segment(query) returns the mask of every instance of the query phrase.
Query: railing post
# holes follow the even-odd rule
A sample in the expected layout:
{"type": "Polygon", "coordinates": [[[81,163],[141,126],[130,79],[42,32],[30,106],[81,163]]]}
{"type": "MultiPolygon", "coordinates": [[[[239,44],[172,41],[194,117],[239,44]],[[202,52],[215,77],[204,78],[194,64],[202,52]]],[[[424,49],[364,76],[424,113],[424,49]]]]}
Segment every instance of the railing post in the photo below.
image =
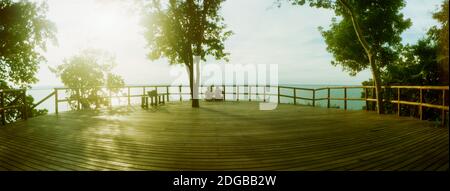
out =
{"type": "Polygon", "coordinates": [[[204,85],[203,84],[199,86],[198,93],[198,97],[199,101],[201,98],[200,97],[204,94],[203,89],[204,89],[204,85]]]}
{"type": "Polygon", "coordinates": [[[179,92],[180,102],[182,102],[182,85],[179,85],[179,92]]]}
{"type": "Polygon", "coordinates": [[[257,83],[256,86],[256,95],[255,93],[256,97],[256,100],[260,100],[259,97],[259,87],[257,83]]]}
{"type": "Polygon", "coordinates": [[[331,89],[329,88],[327,88],[327,94],[328,92],[327,97],[327,108],[330,108],[330,103],[331,95],[330,97],[331,89]]]}
{"type": "Polygon", "coordinates": [[[2,125],[6,125],[6,121],[5,110],[4,106],[5,108],[4,97],[4,92],[0,90],[0,107],[1,121],[2,125]]]}
{"type": "Polygon", "coordinates": [[[158,87],[156,86],[154,86],[156,92],[156,96],[154,97],[155,99],[155,106],[158,106],[158,104],[160,100],[160,96],[158,96],[158,87]]]}
{"type": "Polygon", "coordinates": [[[112,107],[112,94],[111,89],[108,89],[109,103],[110,110],[112,107]]]}
{"type": "Polygon", "coordinates": [[[294,99],[293,97],[294,101],[294,105],[298,104],[296,102],[297,98],[296,93],[296,88],[294,88],[293,91],[293,95],[294,99]]]}
{"type": "Polygon", "coordinates": [[[170,97],[169,90],[169,86],[166,86],[167,100],[165,101],[169,102],[169,95],[170,97]]]}
{"type": "Polygon", "coordinates": [[[80,90],[78,87],[77,92],[77,110],[80,110],[80,90]]]}
{"type": "Polygon", "coordinates": [[[236,85],[233,85],[233,101],[236,100],[234,101],[238,101],[237,93],[237,89],[236,85]]]}
{"type": "Polygon", "coordinates": [[[127,94],[128,92],[127,96],[128,106],[132,105],[131,104],[131,102],[130,98],[131,100],[130,93],[130,87],[127,88],[127,94]]]}
{"type": "Polygon", "coordinates": [[[263,102],[266,102],[266,91],[267,85],[265,85],[263,91],[263,102]]]}
{"type": "Polygon", "coordinates": [[[223,100],[226,101],[226,86],[225,85],[221,85],[223,86],[223,100]]]}
{"type": "Polygon", "coordinates": [[[280,86],[276,86],[278,87],[278,94],[277,92],[278,98],[278,104],[282,103],[280,101],[280,86]]]}
{"type": "Polygon", "coordinates": [[[369,103],[367,99],[368,99],[368,88],[365,87],[364,89],[365,95],[365,97],[366,111],[370,110],[369,109],[369,103]]]}
{"type": "MultiPolygon", "coordinates": [[[[443,107],[442,111],[441,122],[442,126],[445,126],[445,110],[443,107]]],[[[442,106],[445,107],[445,99],[446,101],[445,96],[445,89],[443,89],[442,92],[442,106]]]]}
{"type": "Polygon", "coordinates": [[[375,87],[373,88],[372,89],[371,93],[372,99],[376,99],[376,101],[375,102],[375,107],[374,105],[373,110],[375,110],[376,112],[377,108],[378,98],[377,100],[376,97],[376,91],[375,87]]]}
{"type": "Polygon", "coordinates": [[[239,101],[239,85],[237,85],[236,88],[237,101],[239,101]]]}
{"type": "Polygon", "coordinates": [[[313,97],[312,104],[314,108],[315,106],[315,89],[311,90],[313,91],[313,97]]]}
{"type": "Polygon", "coordinates": [[[422,112],[423,107],[422,109],[423,92],[423,90],[424,89],[420,88],[420,97],[419,95],[420,99],[419,97],[420,101],[419,110],[420,120],[423,120],[423,112],[422,114],[423,110],[422,112]]]}
{"type": "Polygon", "coordinates": [[[28,112],[27,109],[28,107],[26,97],[26,90],[23,90],[22,94],[23,104],[23,108],[22,106],[23,111],[22,112],[23,116],[22,116],[24,120],[27,120],[28,116],[28,112]]]}
{"type": "Polygon", "coordinates": [[[347,110],[347,89],[345,86],[344,91],[344,110],[347,110]]]}
{"type": "Polygon", "coordinates": [[[249,85],[248,88],[248,94],[249,100],[251,103],[251,85],[249,85]]]}
{"type": "Polygon", "coordinates": [[[58,114],[58,89],[55,88],[54,90],[55,94],[55,113],[58,114]]]}
{"type": "Polygon", "coordinates": [[[397,88],[397,115],[400,116],[400,112],[401,106],[400,107],[401,92],[400,88],[397,88]]]}

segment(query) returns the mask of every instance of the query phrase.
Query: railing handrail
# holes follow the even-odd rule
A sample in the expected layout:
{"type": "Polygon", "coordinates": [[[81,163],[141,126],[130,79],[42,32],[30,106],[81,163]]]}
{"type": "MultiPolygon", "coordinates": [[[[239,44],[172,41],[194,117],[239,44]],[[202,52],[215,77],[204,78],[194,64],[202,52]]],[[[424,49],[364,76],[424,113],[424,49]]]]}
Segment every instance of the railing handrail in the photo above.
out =
{"type": "MultiPolygon", "coordinates": [[[[328,89],[332,90],[341,89],[374,89],[374,86],[330,86],[318,88],[309,88],[297,87],[281,85],[277,86],[269,85],[232,85],[226,84],[228,85],[217,85],[224,87],[249,87],[247,88],[256,87],[260,87],[258,88],[265,87],[274,88],[289,89],[297,91],[297,90],[316,91],[328,90],[328,89]]],[[[114,89],[137,88],[161,88],[166,87],[170,88],[185,87],[191,87],[188,85],[128,85],[120,87],[110,87],[100,86],[95,88],[104,89],[109,88],[114,89]]],[[[394,85],[396,86],[380,86],[385,89],[387,88],[396,89],[400,88],[400,89],[437,90],[449,90],[449,86],[400,86],[394,85]]],[[[60,87],[52,89],[57,90],[82,89],[93,88],[91,87],[79,88],[60,87]]],[[[0,88],[0,92],[26,91],[26,89],[11,89],[1,90],[0,88]]],[[[336,98],[330,97],[330,99],[348,99],[346,98],[336,98]]],[[[250,93],[239,93],[240,95],[244,94],[248,95],[250,93]]],[[[280,93],[280,96],[293,96],[289,95],[284,95],[280,93]]],[[[206,87],[210,85],[201,85],[201,87],[206,87]]],[[[238,94],[235,92],[233,93],[225,93],[228,94],[238,94]]],[[[175,92],[171,94],[181,94],[175,92]]],[[[302,97],[298,97],[296,98],[302,99],[302,97]]],[[[315,98],[318,99],[324,99],[322,98],[315,98]]],[[[348,98],[349,100],[354,98],[348,98]]],[[[42,101],[38,102],[41,103],[42,101]]],[[[185,93],[180,93],[183,94],[185,93]]],[[[324,97],[327,98],[329,97],[324,97]]],[[[310,99],[312,98],[307,98],[310,99]]]]}
{"type": "MultiPolygon", "coordinates": [[[[139,88],[148,87],[152,88],[157,87],[161,88],[166,87],[176,88],[179,87],[191,87],[188,85],[128,85],[124,86],[112,87],[101,86],[93,87],[73,88],[66,87],[48,88],[51,89],[61,90],[74,89],[88,89],[92,88],[107,89],[107,88],[116,89],[129,88],[127,87],[134,88],[139,88]]],[[[215,86],[219,86],[224,87],[222,86],[229,87],[273,87],[273,88],[277,87],[290,88],[294,88],[294,87],[284,86],[263,85],[212,85],[215,86]]],[[[200,87],[207,87],[211,85],[209,85],[200,85],[200,87]]],[[[299,88],[297,87],[295,87],[295,88],[299,88]]]]}
{"type": "MultiPolygon", "coordinates": [[[[330,89],[372,89],[376,86],[330,86],[318,88],[309,88],[289,86],[281,85],[277,86],[269,85],[216,85],[214,86],[231,87],[267,87],[287,89],[305,90],[310,91],[318,91],[330,89]]],[[[114,89],[137,88],[158,88],[167,87],[171,88],[184,87],[191,87],[188,85],[128,85],[124,86],[118,87],[113,87],[99,86],[95,88],[105,89],[108,88],[114,89]]],[[[392,86],[380,86],[385,89],[388,88],[398,89],[397,88],[403,89],[434,90],[449,90],[449,86],[402,86],[394,85],[392,86]]],[[[16,92],[32,90],[34,89],[0,89],[0,92],[16,92]]],[[[60,87],[51,89],[57,90],[80,89],[86,89],[94,87],[75,88],[63,87],[60,87]]],[[[201,85],[201,87],[207,87],[210,85],[201,85]]]]}
{"type": "MultiPolygon", "coordinates": [[[[251,99],[252,93],[258,95],[264,94],[264,101],[266,101],[266,96],[278,96],[278,102],[281,103],[280,97],[290,98],[294,100],[294,104],[297,104],[297,100],[303,100],[312,101],[312,105],[315,106],[317,101],[327,100],[327,107],[330,108],[330,100],[339,100],[344,101],[344,109],[347,110],[347,101],[366,101],[366,110],[369,102],[376,102],[377,100],[367,96],[369,90],[374,90],[375,86],[331,86],[315,88],[311,88],[297,87],[285,85],[263,85],[253,84],[249,85],[241,84],[223,84],[214,86],[224,88],[223,93],[225,98],[226,95],[236,95],[235,100],[240,101],[239,95],[248,96],[249,101],[253,101],[251,99]],[[349,98],[346,91],[350,89],[363,89],[367,95],[363,98],[349,98]],[[254,92],[252,92],[252,88],[278,88],[278,93],[267,93],[265,89],[262,94],[258,89],[254,92]],[[344,90],[344,97],[331,97],[331,90],[344,90]],[[299,91],[312,91],[312,98],[303,97],[298,94],[299,91]],[[323,91],[328,90],[326,97],[316,97],[316,92],[323,91]],[[290,95],[284,94],[280,89],[287,89],[294,92],[290,95]],[[232,88],[233,92],[226,92],[225,88],[232,88]],[[240,88],[247,88],[247,91],[240,92],[240,88]]],[[[434,108],[442,110],[442,115],[444,118],[444,113],[449,110],[448,105],[445,100],[446,93],[449,89],[449,86],[425,86],[390,85],[386,86],[380,86],[384,89],[397,89],[398,96],[401,89],[415,89],[420,91],[420,101],[409,101],[401,100],[399,95],[397,99],[388,100],[384,100],[390,103],[397,104],[399,109],[401,105],[407,105],[418,106],[420,109],[420,118],[422,118],[422,107],[434,108]],[[423,102],[422,92],[425,90],[440,90],[444,99],[442,100],[442,104],[433,104],[423,102]]],[[[182,101],[182,95],[189,95],[190,93],[182,92],[181,88],[191,87],[188,85],[127,85],[120,87],[111,87],[101,86],[95,87],[101,89],[128,89],[127,95],[123,96],[114,96],[110,93],[104,98],[121,97],[128,97],[128,104],[130,104],[130,98],[144,95],[147,88],[166,88],[168,101],[170,95],[179,95],[182,101]],[[142,94],[136,95],[131,95],[130,90],[132,88],[142,88],[142,94]],[[175,92],[170,92],[169,88],[179,88],[179,90],[175,92]]],[[[80,98],[70,99],[58,99],[58,91],[63,90],[93,88],[91,87],[80,88],[56,87],[52,93],[31,107],[34,108],[51,97],[55,95],[55,110],[58,114],[58,102],[62,102],[72,100],[78,100],[80,98]]],[[[25,89],[0,89],[1,94],[9,92],[13,92],[28,91],[25,89]]],[[[0,111],[7,109],[5,105],[0,105],[0,111]]],[[[211,85],[201,85],[201,87],[207,87],[211,85]]],[[[399,110],[398,108],[398,114],[400,116],[399,110]]]]}
{"type": "MultiPolygon", "coordinates": [[[[350,89],[375,88],[375,86],[329,86],[317,88],[310,88],[300,87],[281,85],[276,86],[272,85],[214,85],[214,86],[237,87],[271,87],[275,88],[277,87],[289,89],[293,89],[308,90],[313,91],[313,90],[317,91],[331,89],[343,89],[345,88],[350,89]]],[[[441,90],[449,90],[449,86],[417,86],[397,85],[393,85],[391,86],[380,86],[383,88],[388,88],[415,89],[420,89],[441,90]]],[[[95,88],[109,88],[113,89],[122,88],[126,88],[130,87],[131,88],[154,87],[173,87],[171,88],[180,87],[191,87],[188,85],[125,85],[127,86],[117,87],[113,87],[99,86],[95,88]]],[[[92,88],[94,87],[75,88],[63,87],[60,87],[56,88],[51,88],[54,89],[60,90],[75,89],[81,89],[92,88]]],[[[4,90],[0,89],[0,93],[2,91],[6,92],[7,91],[18,91],[29,90],[27,89],[8,89],[4,90]]],[[[206,87],[210,85],[208,85],[201,85],[201,87],[206,87]]]]}
{"type": "MultiPolygon", "coordinates": [[[[276,94],[265,94],[271,96],[276,95],[279,97],[284,97],[293,98],[295,103],[297,99],[308,100],[313,101],[313,106],[315,101],[326,100],[345,100],[345,108],[346,110],[347,101],[374,101],[370,98],[348,98],[345,94],[344,98],[340,98],[332,97],[329,95],[326,97],[316,98],[315,95],[316,92],[324,90],[332,90],[343,89],[345,92],[349,89],[374,89],[374,86],[330,86],[319,88],[309,88],[297,87],[281,85],[276,86],[272,85],[255,85],[257,84],[249,85],[233,85],[228,84],[224,85],[219,85],[217,86],[227,87],[242,88],[240,87],[249,88],[256,87],[258,88],[265,87],[283,89],[290,89],[295,91],[294,95],[298,91],[313,91],[313,98],[308,98],[295,95],[294,96],[281,93],[281,91],[276,94]]],[[[449,86],[401,86],[395,85],[393,86],[382,86],[382,88],[387,89],[389,88],[394,89],[407,89],[430,90],[449,90],[449,86]]],[[[151,88],[162,88],[164,87],[168,88],[191,87],[188,85],[128,85],[121,87],[108,87],[118,89],[133,88],[151,88]]],[[[251,96],[251,92],[240,92],[238,90],[231,93],[226,92],[223,94],[230,95],[246,95],[251,96]]],[[[85,89],[83,88],[72,88],[64,87],[62,88],[55,88],[55,90],[80,89],[85,89]]],[[[183,93],[180,91],[178,92],[174,92],[169,94],[176,95],[186,95],[191,93],[183,93]]],[[[431,104],[421,103],[425,106],[429,106],[431,104]]],[[[210,85],[201,85],[201,87],[206,87],[210,85]]],[[[109,88],[103,86],[97,88],[109,88]]],[[[440,107],[443,105],[435,105],[440,107]]],[[[117,97],[124,97],[122,96],[114,96],[117,97]]],[[[255,94],[259,93],[257,90],[255,94]]],[[[200,94],[204,94],[201,91],[200,94]]]]}
{"type": "MultiPolygon", "coordinates": [[[[404,86],[395,85],[391,86],[381,86],[381,88],[391,88],[398,89],[396,88],[405,89],[421,89],[440,90],[449,90],[449,86],[404,86]]],[[[334,89],[345,89],[343,88],[351,89],[374,88],[376,87],[374,86],[329,86],[325,87],[319,88],[314,89],[317,91],[321,90],[334,89]]]]}
{"type": "Polygon", "coordinates": [[[36,107],[44,102],[50,98],[54,95],[55,95],[55,91],[53,91],[53,92],[49,94],[49,95],[42,99],[38,102],[37,103],[32,105],[31,109],[37,108],[36,107]]]}

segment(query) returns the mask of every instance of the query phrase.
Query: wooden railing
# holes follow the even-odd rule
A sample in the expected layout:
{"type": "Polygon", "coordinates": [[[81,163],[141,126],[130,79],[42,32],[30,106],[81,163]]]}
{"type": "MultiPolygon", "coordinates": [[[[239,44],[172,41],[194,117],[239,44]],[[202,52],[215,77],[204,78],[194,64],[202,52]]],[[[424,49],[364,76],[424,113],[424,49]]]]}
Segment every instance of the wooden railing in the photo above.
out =
{"type": "MultiPolygon", "coordinates": [[[[445,123],[446,118],[446,114],[449,110],[448,100],[448,96],[449,86],[382,86],[383,91],[389,91],[396,90],[396,99],[387,100],[383,99],[383,101],[389,103],[396,104],[397,108],[397,115],[400,115],[402,105],[418,106],[419,110],[419,117],[422,121],[424,115],[423,112],[423,108],[430,108],[437,109],[441,111],[441,122],[445,123]],[[424,102],[423,91],[436,91],[441,92],[441,103],[439,104],[432,103],[428,103],[424,102]],[[407,101],[401,99],[402,95],[401,91],[406,89],[409,90],[415,90],[419,91],[419,100],[415,101],[407,101]]],[[[312,89],[304,88],[289,87],[285,86],[279,86],[278,92],[282,91],[279,89],[287,89],[292,90],[292,95],[278,94],[278,101],[280,104],[280,97],[285,97],[293,99],[294,104],[297,104],[298,99],[311,101],[313,107],[316,106],[316,101],[327,100],[327,107],[330,108],[330,102],[333,100],[339,100],[344,101],[344,110],[347,110],[348,106],[348,101],[366,101],[366,111],[369,107],[369,102],[378,102],[374,97],[375,87],[371,86],[352,86],[330,87],[312,89]],[[349,98],[347,93],[349,89],[361,89],[365,96],[362,98],[349,98]],[[298,91],[309,91],[312,93],[312,97],[310,98],[301,97],[297,96],[298,91]],[[342,90],[345,97],[331,97],[331,90],[342,90]],[[317,98],[316,96],[318,91],[327,91],[327,96],[325,97],[317,98]],[[371,96],[369,96],[369,92],[371,92],[371,96]]]]}
{"type": "MultiPolygon", "coordinates": [[[[111,104],[111,98],[127,98],[127,104],[131,106],[131,99],[145,96],[147,91],[154,90],[158,92],[164,93],[165,97],[165,101],[170,102],[170,96],[178,96],[178,101],[183,101],[183,95],[188,96],[190,95],[190,91],[186,92],[182,89],[191,87],[187,85],[170,86],[172,85],[156,85],[154,86],[132,86],[118,87],[113,89],[118,89],[122,90],[122,92],[126,91],[126,94],[118,95],[112,95],[111,91],[103,87],[97,87],[100,89],[104,89],[109,96],[107,97],[110,101],[111,104]],[[131,94],[132,90],[136,90],[137,88],[142,93],[136,94],[131,94]],[[170,89],[177,89],[177,91],[170,91],[170,89]]],[[[270,94],[265,91],[260,92],[261,88],[273,88],[277,86],[273,86],[243,85],[223,85],[215,87],[220,87],[223,91],[223,96],[226,101],[229,95],[233,95],[233,100],[239,101],[242,100],[242,96],[247,96],[248,101],[252,101],[252,91],[254,91],[253,96],[263,96],[262,101],[266,101],[267,96],[275,96],[279,95],[274,93],[270,94]],[[239,92],[243,88],[245,92],[239,92]],[[231,88],[234,92],[228,92],[231,88]]],[[[80,99],[72,99],[68,98],[60,99],[59,96],[61,91],[72,90],[69,88],[55,88],[54,91],[41,101],[38,103],[41,103],[46,100],[51,96],[55,96],[55,113],[59,113],[59,103],[73,101],[77,101],[77,109],[80,109],[80,99]]],[[[209,86],[200,86],[200,95],[204,94],[204,89],[209,86]]],[[[32,107],[35,107],[39,104],[37,104],[32,107]]]]}
{"type": "MultiPolygon", "coordinates": [[[[347,86],[335,87],[313,88],[305,88],[285,86],[253,85],[221,85],[224,99],[238,101],[244,100],[253,101],[261,101],[266,102],[270,96],[275,96],[278,103],[282,103],[281,98],[287,98],[292,100],[295,105],[299,104],[298,100],[305,100],[311,102],[311,106],[316,107],[318,101],[326,101],[326,107],[331,108],[331,101],[344,101],[344,110],[348,110],[348,101],[360,101],[365,102],[366,110],[371,102],[377,101],[374,97],[374,86],[347,86]],[[359,89],[363,92],[365,96],[356,98],[354,97],[350,98],[347,91],[351,89],[359,89]],[[334,97],[331,92],[340,90],[343,91],[343,97],[334,97]],[[304,97],[300,96],[300,92],[310,92],[311,97],[304,97]],[[325,97],[318,97],[318,92],[326,91],[325,97]],[[267,91],[268,87],[276,90],[274,91],[267,91]],[[283,90],[286,90],[291,93],[283,93],[283,90]]],[[[397,112],[400,116],[400,109],[402,105],[417,106],[419,109],[419,118],[423,120],[423,108],[433,108],[441,111],[441,118],[444,123],[446,114],[449,110],[447,98],[449,89],[449,86],[383,86],[384,91],[388,90],[390,91],[395,90],[397,95],[395,100],[384,100],[385,102],[397,105],[397,112]],[[440,104],[424,102],[423,91],[439,91],[442,98],[440,104]],[[414,101],[406,100],[402,100],[401,92],[405,89],[419,91],[420,96],[419,100],[414,101]]],[[[168,85],[157,85],[155,86],[128,86],[117,88],[126,93],[116,95],[112,95],[111,91],[106,90],[111,104],[111,98],[127,98],[127,104],[131,106],[131,99],[137,97],[145,96],[147,91],[154,90],[165,94],[168,103],[170,100],[170,96],[179,96],[173,101],[183,101],[183,95],[190,96],[190,91],[184,92],[183,87],[189,90],[189,86],[185,85],[172,86],[168,85]],[[143,93],[133,94],[130,92],[134,89],[138,89],[143,93]]],[[[68,88],[55,88],[53,92],[40,101],[33,105],[31,108],[35,107],[54,96],[55,100],[55,113],[58,114],[59,110],[59,103],[73,101],[77,101],[77,109],[80,109],[80,99],[72,99],[68,98],[60,99],[58,95],[62,91],[71,90],[68,88]]],[[[0,106],[0,112],[4,119],[4,111],[8,109],[17,108],[28,108],[24,105],[11,107],[5,107],[1,101],[0,106]]],[[[209,86],[201,86],[200,91],[200,95],[204,94],[204,88],[209,86]]],[[[0,92],[0,96],[11,90],[5,90],[0,92]]],[[[12,90],[13,91],[22,91],[25,97],[25,90],[12,90]]]]}
{"type": "MultiPolygon", "coordinates": [[[[449,107],[447,102],[446,104],[446,94],[448,98],[448,95],[449,87],[447,86],[388,86],[382,88],[386,90],[386,89],[397,90],[397,99],[393,100],[384,100],[382,101],[387,101],[394,104],[397,104],[397,114],[400,115],[400,111],[401,105],[405,105],[418,106],[419,108],[419,113],[420,119],[423,119],[423,108],[427,107],[428,108],[432,108],[441,110],[442,114],[442,118],[443,120],[445,116],[445,112],[449,112],[449,107]],[[424,98],[423,93],[425,91],[431,91],[440,91],[441,93],[441,104],[436,104],[428,103],[424,102],[424,98]],[[403,90],[418,90],[419,92],[419,100],[415,101],[406,101],[401,99],[401,91],[403,90]]],[[[365,100],[375,102],[378,100],[372,98],[368,98],[365,100]]],[[[373,88],[372,86],[372,91],[374,91],[373,88]]]]}
{"type": "Polygon", "coordinates": [[[0,90],[0,124],[5,125],[6,125],[7,121],[7,111],[12,110],[20,111],[22,119],[26,120],[28,118],[27,115],[27,110],[28,106],[26,100],[26,90],[24,89],[9,89],[5,90],[0,90]]]}

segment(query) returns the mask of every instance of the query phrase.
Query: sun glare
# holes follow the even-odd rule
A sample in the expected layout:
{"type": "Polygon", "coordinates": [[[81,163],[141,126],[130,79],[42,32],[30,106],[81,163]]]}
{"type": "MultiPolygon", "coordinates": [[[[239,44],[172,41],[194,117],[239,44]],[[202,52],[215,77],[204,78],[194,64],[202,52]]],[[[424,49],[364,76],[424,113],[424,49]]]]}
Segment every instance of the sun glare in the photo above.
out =
{"type": "MultiPolygon", "coordinates": [[[[130,57],[135,58],[139,57],[135,53],[135,48],[144,49],[144,40],[142,40],[141,28],[139,24],[139,15],[131,11],[132,4],[121,1],[103,1],[93,0],[89,1],[85,1],[73,5],[67,2],[60,2],[62,7],[74,7],[58,13],[64,15],[64,21],[61,17],[61,23],[70,21],[70,25],[59,25],[58,37],[60,46],[56,47],[58,49],[72,50],[64,54],[58,54],[61,60],[73,55],[73,53],[84,49],[96,49],[104,51],[115,56],[117,65],[116,69],[120,75],[129,75],[133,73],[133,68],[137,68],[129,65],[140,63],[131,59],[133,63],[130,62],[130,57]]],[[[59,60],[55,60],[55,65],[60,64],[59,60]]]]}
{"type": "Polygon", "coordinates": [[[91,33],[96,34],[107,35],[115,32],[121,29],[121,27],[119,26],[126,24],[127,19],[126,19],[124,14],[118,10],[113,7],[107,6],[109,7],[98,7],[97,11],[88,13],[88,20],[86,20],[88,27],[91,33]]]}
{"type": "Polygon", "coordinates": [[[131,14],[127,8],[123,8],[120,2],[113,1],[109,3],[105,3],[93,2],[91,6],[89,6],[82,15],[83,19],[81,19],[79,24],[83,28],[85,41],[92,48],[98,48],[113,51],[112,48],[119,43],[124,40],[138,31],[138,24],[136,15],[131,14]]]}

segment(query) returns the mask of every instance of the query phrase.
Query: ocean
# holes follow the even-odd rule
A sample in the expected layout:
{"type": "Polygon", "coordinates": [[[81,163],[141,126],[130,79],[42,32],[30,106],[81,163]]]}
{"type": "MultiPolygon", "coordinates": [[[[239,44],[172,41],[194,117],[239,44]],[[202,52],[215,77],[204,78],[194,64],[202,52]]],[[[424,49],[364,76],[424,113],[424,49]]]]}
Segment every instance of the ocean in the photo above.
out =
{"type": "MultiPolygon", "coordinates": [[[[365,105],[365,101],[353,100],[347,100],[347,110],[362,110],[365,105]]],[[[357,85],[305,85],[301,84],[299,85],[295,85],[289,84],[291,85],[284,85],[290,87],[306,88],[313,89],[329,87],[355,86],[357,85]]],[[[362,92],[365,90],[357,88],[359,89],[347,89],[347,98],[361,98],[362,92]]],[[[344,89],[331,89],[330,92],[330,98],[344,98],[344,89]]],[[[313,96],[311,91],[297,90],[297,97],[312,98],[313,96]]],[[[331,107],[335,107],[344,108],[344,100],[331,100],[330,103],[331,107]]],[[[322,98],[326,98],[328,93],[327,90],[316,91],[315,99],[319,99],[322,98]]],[[[315,102],[316,107],[327,107],[327,100],[321,100],[315,102]]],[[[293,96],[293,90],[283,89],[281,90],[281,94],[293,96]]],[[[297,100],[297,104],[307,105],[311,105],[313,101],[303,100],[297,100]]],[[[293,104],[293,98],[281,98],[281,103],[289,103],[293,104]]]]}
{"type": "MultiPolygon", "coordinates": [[[[45,86],[40,87],[34,87],[26,92],[31,95],[34,97],[36,103],[50,94],[54,91],[53,87],[45,86]]],[[[35,108],[40,109],[47,109],[49,113],[55,113],[55,98],[52,97],[35,108]]],[[[346,85],[314,85],[294,84],[282,85],[284,86],[313,89],[327,87],[344,86],[346,85]]],[[[365,101],[352,101],[347,101],[347,108],[350,110],[362,110],[365,103],[365,101]]],[[[347,98],[360,98],[363,90],[361,89],[347,89],[347,98]]],[[[112,106],[128,105],[128,100],[125,98],[112,98],[112,106]]],[[[344,89],[337,89],[335,90],[331,90],[331,97],[336,98],[344,98],[344,89]]],[[[297,97],[312,98],[312,91],[297,90],[297,97]]],[[[344,108],[344,101],[340,100],[332,100],[330,104],[334,107],[344,108]]],[[[58,104],[58,111],[67,111],[71,109],[68,104],[64,102],[58,104]]],[[[327,90],[316,91],[316,98],[323,98],[327,97],[327,90]]],[[[142,88],[132,88],[130,92],[133,95],[138,95],[143,93],[142,88]]],[[[279,100],[283,103],[293,104],[294,102],[292,98],[283,97],[279,100]]],[[[327,107],[327,100],[322,100],[320,101],[316,101],[316,107],[327,107]]],[[[312,101],[298,99],[296,104],[305,105],[311,105],[312,101]]],[[[281,94],[286,95],[293,96],[293,91],[289,89],[281,89],[281,94]]],[[[140,104],[140,97],[131,98],[131,104],[140,104]]],[[[59,99],[64,99],[66,95],[64,91],[58,91],[59,99]]],[[[171,101],[179,100],[181,98],[177,95],[173,95],[169,97],[171,101]]],[[[253,87],[251,101],[258,100],[255,94],[255,90],[253,87]]],[[[172,87],[168,90],[171,92],[179,92],[179,87],[172,87]]],[[[239,98],[242,101],[249,100],[248,96],[240,95],[239,98]]],[[[226,100],[232,100],[237,98],[230,94],[226,96],[226,100]]],[[[181,89],[183,93],[188,93],[190,89],[186,87],[181,89]]],[[[189,95],[183,95],[183,100],[189,100],[189,95]]],[[[239,90],[240,93],[248,92],[242,87],[239,90]]],[[[126,96],[127,92],[125,88],[120,94],[126,96]]],[[[232,89],[227,87],[226,93],[231,93],[232,89]]],[[[262,94],[264,88],[261,88],[257,91],[262,94]]],[[[157,91],[166,92],[165,88],[157,91]]],[[[276,88],[269,90],[276,93],[276,88]]],[[[274,96],[270,99],[277,100],[276,96],[274,96]]],[[[262,95],[258,98],[262,100],[262,95]]],[[[202,92],[206,90],[202,88],[202,92]]]]}

